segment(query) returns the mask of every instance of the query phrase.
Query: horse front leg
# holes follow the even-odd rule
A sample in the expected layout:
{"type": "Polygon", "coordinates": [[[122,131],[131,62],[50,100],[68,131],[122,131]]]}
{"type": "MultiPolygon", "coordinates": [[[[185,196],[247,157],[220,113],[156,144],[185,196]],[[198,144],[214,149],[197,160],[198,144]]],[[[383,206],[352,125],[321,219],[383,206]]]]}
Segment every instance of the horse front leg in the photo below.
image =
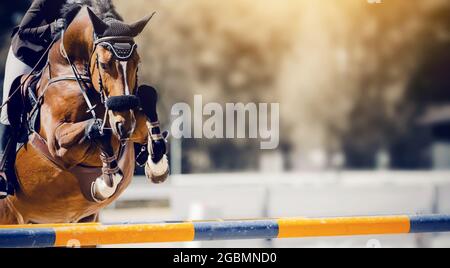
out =
{"type": "Polygon", "coordinates": [[[146,132],[148,152],[150,155],[145,165],[145,170],[146,176],[154,183],[159,184],[166,181],[170,172],[168,160],[167,156],[166,135],[161,132],[157,111],[157,106],[158,96],[156,91],[153,87],[147,86],[140,86],[138,90],[138,96],[141,102],[142,113],[145,115],[145,127],[143,126],[146,132]]]}
{"type": "Polygon", "coordinates": [[[100,203],[111,198],[116,192],[121,182],[123,181],[124,177],[123,173],[120,169],[117,160],[111,141],[111,134],[106,134],[101,138],[97,139],[96,142],[101,151],[100,158],[103,164],[102,171],[102,176],[98,178],[92,183],[91,190],[92,197],[98,202],[100,203]]]}
{"type": "Polygon", "coordinates": [[[91,195],[93,199],[100,203],[110,198],[116,193],[117,189],[124,177],[118,165],[116,156],[111,141],[112,133],[106,134],[102,133],[102,121],[98,119],[93,119],[82,122],[76,123],[64,123],[55,129],[54,141],[49,143],[55,155],[64,160],[68,168],[75,166],[83,162],[88,155],[88,153],[94,146],[99,148],[101,152],[100,157],[102,164],[102,176],[96,179],[91,186],[91,195]]]}
{"type": "Polygon", "coordinates": [[[93,131],[99,123],[95,119],[85,121],[76,123],[62,123],[55,127],[53,131],[45,132],[48,133],[54,133],[47,136],[49,137],[48,141],[49,149],[52,155],[62,160],[66,165],[66,169],[77,165],[84,161],[89,151],[92,147],[93,143],[90,137],[94,136],[96,131],[93,131]]]}

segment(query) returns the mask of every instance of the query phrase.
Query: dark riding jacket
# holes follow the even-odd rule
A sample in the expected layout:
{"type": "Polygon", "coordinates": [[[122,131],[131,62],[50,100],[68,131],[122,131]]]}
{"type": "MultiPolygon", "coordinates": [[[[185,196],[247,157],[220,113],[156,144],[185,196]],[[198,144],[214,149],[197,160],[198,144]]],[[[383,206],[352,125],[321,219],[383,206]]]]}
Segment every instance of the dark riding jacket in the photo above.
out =
{"type": "Polygon", "coordinates": [[[36,64],[50,44],[55,34],[55,29],[56,21],[60,16],[60,10],[67,0],[34,0],[31,6],[22,20],[19,26],[15,28],[12,37],[12,49],[16,57],[23,62],[32,67],[36,64]]]}

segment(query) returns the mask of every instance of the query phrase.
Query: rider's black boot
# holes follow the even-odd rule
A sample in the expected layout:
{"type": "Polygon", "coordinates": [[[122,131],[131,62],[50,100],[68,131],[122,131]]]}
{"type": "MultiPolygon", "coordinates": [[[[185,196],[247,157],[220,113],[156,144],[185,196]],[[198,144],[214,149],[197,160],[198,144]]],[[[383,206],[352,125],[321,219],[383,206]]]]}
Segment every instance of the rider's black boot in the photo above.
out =
{"type": "Polygon", "coordinates": [[[15,138],[13,134],[13,130],[11,126],[0,124],[0,199],[3,199],[10,195],[14,194],[14,188],[11,184],[11,182],[7,180],[10,176],[11,172],[14,172],[14,164],[15,152],[17,143],[15,138]]]}

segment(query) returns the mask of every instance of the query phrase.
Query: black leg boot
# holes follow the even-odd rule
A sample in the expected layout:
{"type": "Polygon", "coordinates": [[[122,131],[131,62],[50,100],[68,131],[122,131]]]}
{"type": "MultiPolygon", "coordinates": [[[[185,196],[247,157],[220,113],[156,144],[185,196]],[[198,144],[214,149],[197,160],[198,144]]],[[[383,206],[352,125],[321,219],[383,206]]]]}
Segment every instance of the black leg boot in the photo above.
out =
{"type": "Polygon", "coordinates": [[[7,178],[10,177],[11,172],[14,172],[14,161],[16,150],[15,152],[17,143],[13,134],[13,130],[11,126],[0,124],[0,199],[3,199],[10,195],[14,194],[13,188],[7,178]]]}
{"type": "Polygon", "coordinates": [[[149,128],[152,142],[152,152],[148,152],[148,146],[138,145],[139,154],[137,157],[137,161],[138,165],[142,166],[146,164],[148,157],[151,156],[151,160],[155,163],[157,163],[163,158],[166,153],[167,149],[165,137],[166,138],[168,134],[167,132],[162,133],[159,124],[158,116],[157,111],[157,106],[158,96],[157,92],[153,87],[146,85],[142,85],[138,88],[137,95],[140,100],[143,113],[147,116],[148,120],[147,124],[149,128]]]}

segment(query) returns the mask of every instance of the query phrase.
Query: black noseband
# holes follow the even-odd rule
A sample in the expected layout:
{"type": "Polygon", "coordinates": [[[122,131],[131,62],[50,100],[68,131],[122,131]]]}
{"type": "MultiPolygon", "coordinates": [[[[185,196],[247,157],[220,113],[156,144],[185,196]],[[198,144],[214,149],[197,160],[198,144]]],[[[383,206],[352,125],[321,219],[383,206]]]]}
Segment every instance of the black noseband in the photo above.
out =
{"type": "Polygon", "coordinates": [[[106,101],[106,105],[107,109],[108,109],[115,112],[119,112],[137,109],[140,105],[140,103],[139,98],[133,95],[129,95],[131,96],[121,96],[109,97],[106,101]]]}

